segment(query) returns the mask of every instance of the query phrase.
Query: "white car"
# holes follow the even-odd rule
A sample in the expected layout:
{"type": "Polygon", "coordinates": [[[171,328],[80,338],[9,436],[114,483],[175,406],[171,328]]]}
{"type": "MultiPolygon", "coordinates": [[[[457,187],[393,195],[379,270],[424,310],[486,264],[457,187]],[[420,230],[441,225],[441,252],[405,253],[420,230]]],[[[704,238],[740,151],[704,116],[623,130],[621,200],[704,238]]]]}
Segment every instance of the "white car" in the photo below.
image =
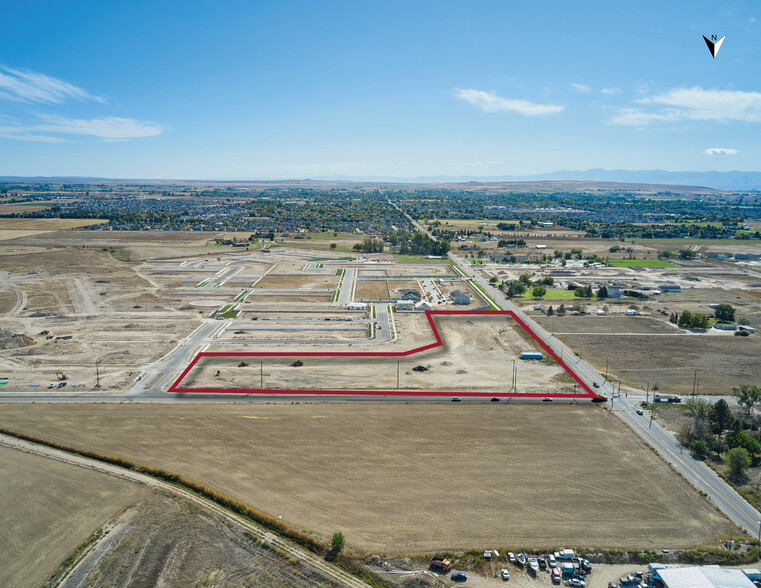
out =
{"type": "Polygon", "coordinates": [[[556,568],[557,564],[555,557],[553,554],[549,554],[547,557],[548,566],[551,568],[556,568]]]}
{"type": "Polygon", "coordinates": [[[501,579],[504,581],[508,581],[510,576],[509,572],[510,571],[506,569],[502,569],[500,575],[501,573],[501,579]]]}

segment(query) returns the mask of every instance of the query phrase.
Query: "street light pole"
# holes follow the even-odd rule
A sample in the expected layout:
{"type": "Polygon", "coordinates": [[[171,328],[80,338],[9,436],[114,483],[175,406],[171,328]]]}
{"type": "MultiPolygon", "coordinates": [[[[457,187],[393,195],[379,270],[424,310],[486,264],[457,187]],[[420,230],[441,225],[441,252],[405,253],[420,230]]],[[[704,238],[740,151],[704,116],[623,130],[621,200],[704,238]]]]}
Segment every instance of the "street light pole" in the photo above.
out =
{"type": "Polygon", "coordinates": [[[761,561],[761,521],[757,521],[757,522],[759,526],[758,541],[759,557],[759,561],[761,561]]]}

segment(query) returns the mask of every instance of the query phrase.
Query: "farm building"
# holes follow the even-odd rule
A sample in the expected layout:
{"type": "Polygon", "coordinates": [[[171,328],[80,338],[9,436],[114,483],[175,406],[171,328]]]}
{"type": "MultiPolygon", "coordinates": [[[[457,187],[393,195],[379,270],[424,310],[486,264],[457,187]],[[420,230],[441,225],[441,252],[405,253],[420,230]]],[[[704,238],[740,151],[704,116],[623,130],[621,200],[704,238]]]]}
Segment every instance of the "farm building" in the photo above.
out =
{"type": "Polygon", "coordinates": [[[733,331],[737,330],[737,325],[733,323],[724,323],[721,322],[714,324],[714,328],[720,330],[729,330],[733,331]]]}
{"type": "Polygon", "coordinates": [[[396,304],[396,311],[410,311],[414,309],[415,302],[411,300],[399,300],[396,304]]]}
{"type": "Polygon", "coordinates": [[[670,283],[663,283],[658,285],[658,289],[662,292],[666,292],[679,293],[681,292],[681,288],[678,284],[670,283]]]}
{"type": "Polygon", "coordinates": [[[460,290],[456,290],[451,293],[451,297],[454,304],[459,305],[466,305],[471,303],[472,299],[471,295],[464,291],[460,290]]]}
{"type": "Polygon", "coordinates": [[[651,563],[651,572],[659,578],[663,584],[664,588],[756,588],[746,573],[753,575],[756,570],[742,570],[728,569],[713,565],[688,567],[658,567],[651,563]]]}

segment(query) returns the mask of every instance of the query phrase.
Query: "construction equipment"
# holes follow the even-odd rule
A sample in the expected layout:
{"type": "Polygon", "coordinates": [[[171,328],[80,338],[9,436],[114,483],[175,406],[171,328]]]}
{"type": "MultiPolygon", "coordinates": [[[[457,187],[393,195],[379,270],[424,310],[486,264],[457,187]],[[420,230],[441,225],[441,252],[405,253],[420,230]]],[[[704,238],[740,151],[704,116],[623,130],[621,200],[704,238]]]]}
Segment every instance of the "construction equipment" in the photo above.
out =
{"type": "Polygon", "coordinates": [[[68,379],[68,377],[62,372],[57,370],[56,375],[58,379],[58,380],[63,381],[68,379]]]}

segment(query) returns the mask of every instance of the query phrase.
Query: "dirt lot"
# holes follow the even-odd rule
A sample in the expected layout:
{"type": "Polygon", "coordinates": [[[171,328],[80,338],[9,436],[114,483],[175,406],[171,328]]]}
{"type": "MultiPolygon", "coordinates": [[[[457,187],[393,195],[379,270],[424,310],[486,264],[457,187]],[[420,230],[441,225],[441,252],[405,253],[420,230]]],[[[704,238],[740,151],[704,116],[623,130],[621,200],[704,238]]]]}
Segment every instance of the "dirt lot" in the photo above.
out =
{"type": "Polygon", "coordinates": [[[120,391],[131,383],[145,365],[171,349],[175,342],[198,326],[198,318],[210,312],[189,306],[190,297],[178,303],[166,284],[158,283],[145,266],[118,262],[105,252],[93,249],[64,249],[46,250],[37,247],[38,251],[0,257],[0,278],[4,284],[2,322],[7,330],[26,332],[35,342],[30,346],[0,351],[0,373],[13,379],[3,390],[34,393],[29,384],[44,386],[51,381],[57,381],[55,372],[60,370],[69,377],[68,388],[80,391],[92,390],[95,383],[95,361],[99,358],[102,391],[120,391]]]}
{"type": "MultiPolygon", "coordinates": [[[[549,358],[539,362],[520,361],[520,352],[540,349],[511,318],[491,315],[479,316],[436,316],[435,320],[444,345],[409,357],[364,357],[360,358],[330,357],[251,358],[251,367],[237,368],[238,363],[247,358],[203,358],[181,384],[184,388],[260,388],[260,360],[264,365],[264,385],[266,389],[397,390],[397,365],[400,371],[399,390],[502,393],[511,391],[513,361],[517,364],[518,393],[574,393],[574,385],[562,368],[549,358]],[[297,359],[303,363],[299,368],[291,366],[297,359]]],[[[285,331],[280,337],[291,336],[285,331]]]]}
{"type": "Polygon", "coordinates": [[[613,334],[633,333],[640,334],[666,334],[681,335],[686,333],[664,319],[660,319],[637,316],[624,316],[568,315],[561,317],[556,315],[549,317],[539,312],[530,312],[531,316],[546,329],[551,331],[555,334],[567,334],[590,333],[613,334]]]}
{"type": "Polygon", "coordinates": [[[350,545],[386,552],[414,552],[496,546],[592,546],[656,548],[714,544],[715,536],[733,533],[733,526],[608,412],[591,406],[553,405],[246,405],[143,405],[37,405],[6,405],[0,415],[1,426],[125,457],[187,475],[273,515],[326,536],[340,528],[350,545]]]}
{"type": "Polygon", "coordinates": [[[106,521],[130,505],[147,496],[147,490],[136,484],[45,458],[2,447],[0,454],[0,534],[3,538],[3,547],[0,551],[0,586],[40,586],[69,554],[106,521]]]}
{"type": "Polygon", "coordinates": [[[387,281],[375,280],[370,281],[356,281],[355,286],[354,299],[359,301],[364,300],[390,300],[389,288],[389,284],[387,281]]]}
{"type": "MultiPolygon", "coordinates": [[[[256,283],[256,289],[268,290],[283,289],[302,289],[307,290],[314,289],[320,291],[332,290],[336,288],[340,277],[333,275],[318,276],[306,275],[302,276],[296,275],[291,276],[271,275],[267,275],[256,283]]],[[[280,271],[280,266],[278,266],[278,274],[280,271]]]]}
{"type": "Polygon", "coordinates": [[[730,394],[733,387],[758,381],[760,373],[758,358],[761,354],[761,337],[755,335],[747,337],[698,335],[644,336],[594,334],[596,335],[559,335],[560,339],[599,370],[604,370],[607,356],[611,373],[622,379],[622,383],[644,390],[649,381],[651,387],[657,382],[662,392],[687,393],[692,391],[694,369],[698,368],[699,392],[706,394],[730,394]]]}
{"type": "Polygon", "coordinates": [[[252,541],[241,527],[225,522],[213,514],[184,499],[161,492],[130,509],[109,524],[110,532],[82,562],[72,575],[71,586],[80,580],[90,585],[107,586],[199,586],[237,587],[272,586],[296,587],[309,586],[337,586],[312,568],[301,562],[292,562],[259,543],[252,541]]]}

